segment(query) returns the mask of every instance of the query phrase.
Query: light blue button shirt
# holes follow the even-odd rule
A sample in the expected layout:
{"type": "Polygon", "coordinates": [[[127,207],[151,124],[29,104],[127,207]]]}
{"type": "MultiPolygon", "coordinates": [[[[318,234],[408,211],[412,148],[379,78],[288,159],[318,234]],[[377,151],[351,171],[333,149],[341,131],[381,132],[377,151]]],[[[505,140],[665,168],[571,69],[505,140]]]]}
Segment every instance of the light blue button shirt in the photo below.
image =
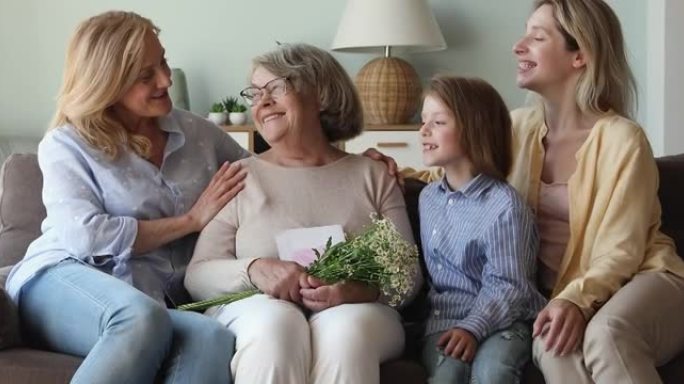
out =
{"type": "Polygon", "coordinates": [[[419,203],[422,247],[425,261],[431,280],[431,288],[428,295],[431,311],[426,327],[427,336],[456,327],[469,331],[480,341],[496,331],[509,327],[514,321],[533,319],[546,301],[534,286],[538,245],[538,238],[533,214],[511,185],[480,174],[458,191],[452,191],[444,179],[430,184],[421,192],[419,203]]]}
{"type": "Polygon", "coordinates": [[[137,220],[149,220],[182,215],[190,209],[222,163],[235,161],[251,155],[228,135],[206,120],[187,111],[174,109],[170,114],[159,119],[161,129],[168,133],[161,169],[130,151],[123,151],[117,159],[111,160],[81,139],[72,126],[66,125],[49,131],[38,146],[38,158],[43,177],[43,200],[48,215],[42,224],[42,235],[30,245],[23,260],[12,269],[7,282],[7,291],[14,300],[18,302],[21,287],[43,270],[68,258],[76,259],[128,282],[162,303],[166,294],[172,298],[181,292],[185,268],[192,254],[197,234],[184,237],[145,254],[132,255],[132,249],[137,233],[137,220]]]}

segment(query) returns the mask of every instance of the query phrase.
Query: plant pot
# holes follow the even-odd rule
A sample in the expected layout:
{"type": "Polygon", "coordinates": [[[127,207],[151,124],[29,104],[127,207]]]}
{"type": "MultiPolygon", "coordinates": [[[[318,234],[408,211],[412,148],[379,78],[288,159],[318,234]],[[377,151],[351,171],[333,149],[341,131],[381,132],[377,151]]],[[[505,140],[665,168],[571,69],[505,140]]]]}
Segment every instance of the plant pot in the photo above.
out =
{"type": "Polygon", "coordinates": [[[243,125],[245,124],[247,120],[247,116],[245,112],[230,112],[228,116],[229,120],[232,125],[243,125]]]}
{"type": "Polygon", "coordinates": [[[217,125],[222,125],[226,123],[227,117],[226,113],[222,112],[210,112],[208,115],[207,119],[217,125]]]}

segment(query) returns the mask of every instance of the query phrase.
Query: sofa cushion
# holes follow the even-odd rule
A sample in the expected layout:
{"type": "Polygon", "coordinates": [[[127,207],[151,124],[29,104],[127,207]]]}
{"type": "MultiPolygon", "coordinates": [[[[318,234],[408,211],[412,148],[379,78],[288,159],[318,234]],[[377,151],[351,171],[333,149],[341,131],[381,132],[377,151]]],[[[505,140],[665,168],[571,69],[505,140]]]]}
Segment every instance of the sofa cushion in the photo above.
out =
{"type": "Polygon", "coordinates": [[[41,195],[42,187],[42,175],[38,165],[36,154],[12,154],[7,158],[0,171],[0,267],[12,265],[19,261],[24,255],[29,244],[40,235],[40,225],[46,214],[41,195]]]}
{"type": "Polygon", "coordinates": [[[657,158],[657,163],[660,176],[659,196],[662,208],[662,231],[675,240],[679,256],[684,258],[684,199],[681,198],[684,196],[684,154],[663,157],[657,158]]]}
{"type": "Polygon", "coordinates": [[[70,382],[82,359],[74,356],[33,349],[21,348],[16,348],[11,350],[0,351],[0,382],[5,383],[38,384],[66,384],[70,382]]]}
{"type": "Polygon", "coordinates": [[[40,235],[40,224],[46,214],[41,198],[42,182],[42,177],[35,154],[12,154],[7,158],[0,171],[0,350],[14,346],[20,343],[20,335],[18,323],[18,314],[14,304],[7,295],[4,289],[5,281],[11,267],[23,257],[29,244],[40,235]]]}

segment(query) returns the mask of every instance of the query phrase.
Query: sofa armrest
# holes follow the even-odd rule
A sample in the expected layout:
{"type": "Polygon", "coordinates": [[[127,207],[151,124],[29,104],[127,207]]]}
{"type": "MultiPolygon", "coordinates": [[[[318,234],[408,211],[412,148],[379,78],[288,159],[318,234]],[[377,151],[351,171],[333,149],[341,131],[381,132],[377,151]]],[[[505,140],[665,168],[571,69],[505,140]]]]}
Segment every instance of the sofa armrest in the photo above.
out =
{"type": "Polygon", "coordinates": [[[11,266],[0,268],[0,350],[12,347],[20,344],[20,334],[17,308],[14,303],[7,294],[4,288],[5,282],[9,273],[11,266]]]}

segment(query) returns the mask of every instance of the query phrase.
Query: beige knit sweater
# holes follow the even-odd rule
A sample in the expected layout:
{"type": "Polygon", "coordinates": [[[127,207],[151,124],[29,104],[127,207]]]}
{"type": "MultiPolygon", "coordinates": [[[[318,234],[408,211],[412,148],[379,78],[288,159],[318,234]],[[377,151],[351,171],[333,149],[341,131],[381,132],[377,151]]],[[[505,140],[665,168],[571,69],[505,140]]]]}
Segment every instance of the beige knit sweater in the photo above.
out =
{"type": "MultiPolygon", "coordinates": [[[[187,269],[185,280],[186,287],[195,300],[200,300],[254,288],[249,279],[247,269],[250,263],[257,258],[278,258],[275,236],[288,229],[340,224],[347,235],[357,234],[370,222],[370,213],[377,213],[390,219],[407,240],[414,242],[402,194],[394,178],[390,176],[383,164],[358,155],[348,155],[327,165],[316,167],[283,167],[255,157],[242,160],[242,164],[248,171],[244,189],[218,213],[200,234],[193,257],[187,269]]],[[[416,262],[415,284],[411,292],[403,297],[402,304],[412,298],[422,282],[418,263],[416,262]]]]}

